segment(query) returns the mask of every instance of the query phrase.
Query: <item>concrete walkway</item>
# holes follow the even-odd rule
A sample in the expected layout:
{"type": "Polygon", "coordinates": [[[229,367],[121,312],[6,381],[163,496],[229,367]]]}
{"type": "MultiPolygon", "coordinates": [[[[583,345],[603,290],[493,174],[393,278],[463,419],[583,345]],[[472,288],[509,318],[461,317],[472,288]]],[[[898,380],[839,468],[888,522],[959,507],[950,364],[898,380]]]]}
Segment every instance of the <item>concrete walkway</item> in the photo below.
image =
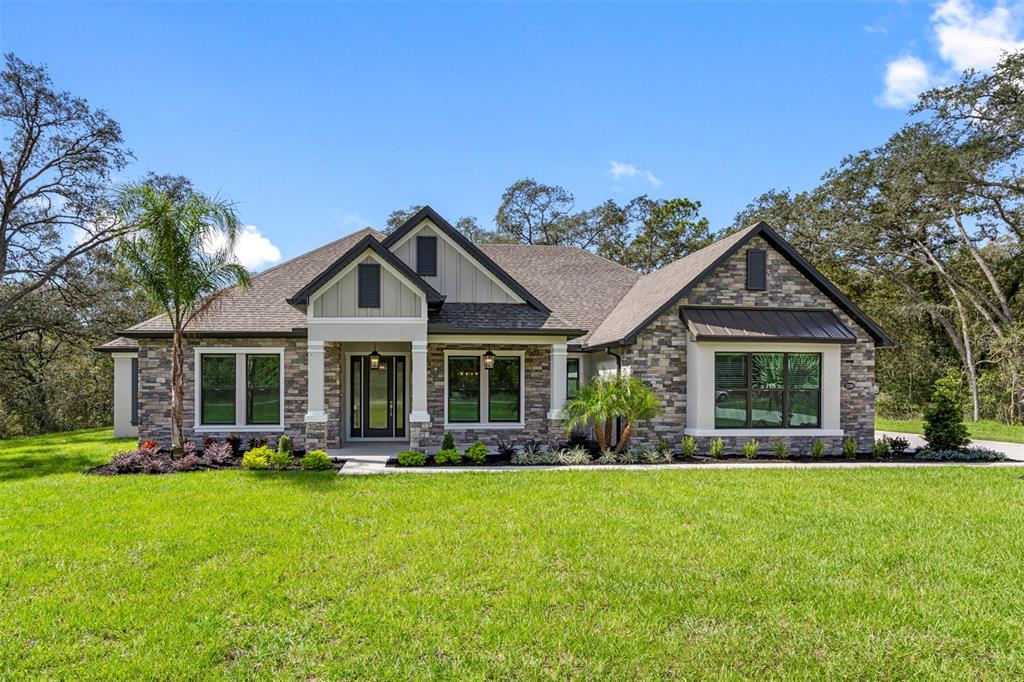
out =
{"type": "Polygon", "coordinates": [[[396,456],[399,452],[408,447],[407,443],[399,441],[361,441],[346,443],[344,448],[336,449],[329,449],[328,453],[334,460],[341,460],[345,463],[339,471],[339,475],[359,475],[383,473],[386,471],[386,463],[389,458],[396,456]]]}
{"type": "MultiPolygon", "coordinates": [[[[1024,461],[1024,444],[992,441],[980,440],[971,440],[972,444],[996,451],[1004,453],[1008,459],[1015,461],[1024,461]]],[[[895,432],[880,431],[876,431],[876,440],[885,437],[900,437],[906,439],[910,444],[913,449],[920,448],[925,446],[925,441],[921,435],[895,432]]]]}

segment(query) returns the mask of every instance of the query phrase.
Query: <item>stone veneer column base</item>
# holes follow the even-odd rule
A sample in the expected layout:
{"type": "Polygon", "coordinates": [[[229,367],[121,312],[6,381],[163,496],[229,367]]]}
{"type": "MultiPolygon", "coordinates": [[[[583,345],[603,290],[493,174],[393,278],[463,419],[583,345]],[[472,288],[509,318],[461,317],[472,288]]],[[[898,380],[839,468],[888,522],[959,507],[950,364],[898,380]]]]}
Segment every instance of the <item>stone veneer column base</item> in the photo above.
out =
{"type": "Polygon", "coordinates": [[[319,449],[325,449],[327,444],[327,422],[306,422],[305,427],[306,434],[305,441],[307,451],[319,449]]]}
{"type": "Polygon", "coordinates": [[[430,436],[429,427],[429,422],[409,422],[409,443],[411,448],[421,450],[425,452],[428,445],[430,436]]]}

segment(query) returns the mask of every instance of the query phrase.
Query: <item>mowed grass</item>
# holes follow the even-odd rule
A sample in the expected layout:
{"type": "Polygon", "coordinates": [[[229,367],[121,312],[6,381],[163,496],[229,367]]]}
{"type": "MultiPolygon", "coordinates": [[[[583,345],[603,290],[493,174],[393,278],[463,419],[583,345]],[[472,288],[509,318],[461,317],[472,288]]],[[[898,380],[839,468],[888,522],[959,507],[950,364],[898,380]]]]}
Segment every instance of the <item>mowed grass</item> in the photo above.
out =
{"type": "Polygon", "coordinates": [[[1024,470],[992,467],[821,470],[579,471],[343,477],[330,473],[220,471],[160,476],[93,477],[77,471],[104,460],[116,445],[104,431],[0,443],[0,678],[143,679],[222,677],[269,679],[463,679],[848,678],[1020,679],[1024,674],[1024,470]]]}
{"type": "MultiPolygon", "coordinates": [[[[991,420],[981,420],[974,422],[967,420],[965,424],[972,439],[1019,443],[1024,443],[1024,426],[1018,425],[1007,425],[991,420]]],[[[899,420],[876,418],[876,430],[923,434],[923,420],[899,420]]]]}

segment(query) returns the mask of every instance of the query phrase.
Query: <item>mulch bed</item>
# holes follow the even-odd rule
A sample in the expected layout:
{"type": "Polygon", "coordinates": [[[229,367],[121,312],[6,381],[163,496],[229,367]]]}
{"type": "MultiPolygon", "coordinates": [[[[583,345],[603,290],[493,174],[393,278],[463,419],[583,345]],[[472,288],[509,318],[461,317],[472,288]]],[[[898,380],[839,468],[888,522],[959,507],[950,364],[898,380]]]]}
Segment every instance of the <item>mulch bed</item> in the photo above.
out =
{"type": "MultiPolygon", "coordinates": [[[[671,464],[714,464],[747,463],[751,462],[762,463],[811,464],[826,462],[916,463],[938,463],[925,460],[915,459],[913,453],[908,452],[901,455],[888,455],[881,457],[876,457],[866,454],[859,455],[854,459],[838,456],[827,456],[817,459],[806,456],[796,456],[785,459],[770,457],[761,457],[751,460],[741,455],[729,455],[718,458],[707,456],[685,457],[681,455],[674,456],[671,464]]],[[[483,465],[470,464],[464,460],[460,463],[439,465],[435,463],[433,457],[428,455],[427,462],[423,467],[399,467],[397,458],[389,458],[386,465],[390,468],[449,468],[483,466],[489,467],[506,466],[513,468],[523,468],[524,465],[512,465],[509,456],[495,455],[488,455],[483,465]]],[[[667,463],[651,464],[639,462],[628,466],[641,466],[653,468],[666,465],[667,463]]],[[[592,461],[584,466],[624,466],[618,463],[610,465],[600,464],[592,461]]],[[[525,465],[525,466],[545,466],[562,467],[571,465],[557,464],[525,465]]]]}

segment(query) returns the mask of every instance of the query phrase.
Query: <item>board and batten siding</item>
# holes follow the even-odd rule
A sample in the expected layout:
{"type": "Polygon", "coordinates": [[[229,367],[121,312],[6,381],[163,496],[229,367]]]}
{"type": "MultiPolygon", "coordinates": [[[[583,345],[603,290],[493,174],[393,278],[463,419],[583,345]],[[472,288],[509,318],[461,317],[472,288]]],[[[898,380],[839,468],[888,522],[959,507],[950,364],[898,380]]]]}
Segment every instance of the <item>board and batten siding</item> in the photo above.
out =
{"type": "Polygon", "coordinates": [[[437,240],[437,276],[423,276],[425,281],[446,297],[446,302],[469,303],[523,303],[519,298],[509,294],[503,287],[492,279],[482,266],[453,247],[430,222],[425,221],[393,250],[396,256],[415,271],[416,267],[416,236],[435,236],[437,240]]]}
{"type": "MultiPolygon", "coordinates": [[[[378,317],[393,318],[402,317],[419,318],[422,313],[421,294],[408,286],[381,264],[380,271],[380,308],[359,308],[358,303],[358,267],[352,267],[339,279],[315,295],[312,304],[312,317],[317,318],[369,318],[378,317]]],[[[373,256],[368,256],[359,263],[378,262],[373,256]]]]}

